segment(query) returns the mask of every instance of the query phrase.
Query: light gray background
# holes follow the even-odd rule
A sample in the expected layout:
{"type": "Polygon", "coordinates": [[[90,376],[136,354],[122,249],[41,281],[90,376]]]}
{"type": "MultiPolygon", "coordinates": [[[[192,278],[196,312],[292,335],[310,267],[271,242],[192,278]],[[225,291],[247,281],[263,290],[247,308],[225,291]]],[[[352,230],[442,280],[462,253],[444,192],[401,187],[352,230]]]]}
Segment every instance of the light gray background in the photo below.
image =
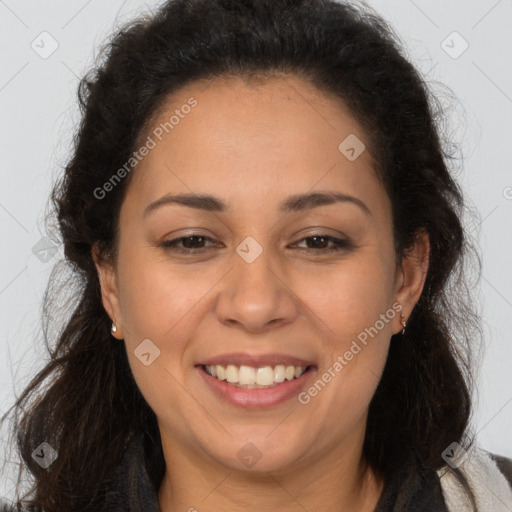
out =
{"type": "MultiPolygon", "coordinates": [[[[76,98],[78,79],[91,64],[99,46],[114,28],[147,7],[154,9],[160,2],[133,0],[103,2],[99,0],[0,0],[0,37],[3,63],[0,68],[1,152],[0,224],[2,245],[0,267],[0,414],[11,405],[15,390],[19,393],[35,370],[43,365],[45,354],[41,341],[40,310],[44,291],[51,267],[62,255],[61,247],[47,263],[33,253],[33,248],[45,234],[43,215],[52,183],[67,159],[74,125],[79,119],[76,98]],[[48,58],[42,58],[30,45],[36,45],[40,53],[51,50],[52,38],[59,46],[48,58]]],[[[480,373],[473,424],[481,447],[512,458],[512,343],[508,324],[512,311],[511,227],[512,215],[512,61],[512,0],[372,0],[367,3],[388,20],[405,43],[409,56],[429,80],[446,84],[460,100],[450,111],[450,128],[464,155],[462,170],[457,175],[470,200],[480,212],[480,224],[472,228],[480,243],[483,260],[479,302],[483,322],[486,350],[480,373]],[[469,47],[460,56],[466,40],[469,47]]],[[[0,484],[0,494],[10,495],[12,483],[8,481],[0,484]]],[[[446,92],[439,86],[435,87],[442,95],[446,92]]]]}

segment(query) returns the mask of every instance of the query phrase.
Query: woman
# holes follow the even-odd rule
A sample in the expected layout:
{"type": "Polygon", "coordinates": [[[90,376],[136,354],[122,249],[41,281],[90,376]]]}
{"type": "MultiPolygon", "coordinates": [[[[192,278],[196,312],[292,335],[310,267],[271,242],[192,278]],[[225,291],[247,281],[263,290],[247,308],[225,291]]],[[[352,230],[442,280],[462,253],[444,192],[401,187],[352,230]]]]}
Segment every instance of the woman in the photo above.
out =
{"type": "Polygon", "coordinates": [[[102,62],[80,84],[83,115],[72,157],[52,196],[68,261],[81,286],[76,308],[60,335],[51,360],[16,403],[16,435],[20,454],[34,478],[33,488],[17,502],[19,509],[46,511],[201,511],[267,510],[388,511],[504,510],[512,504],[512,460],[478,449],[468,426],[471,410],[471,344],[480,331],[464,286],[464,266],[470,246],[461,223],[464,198],[449,173],[430,92],[413,66],[405,59],[385,22],[366,10],[328,0],[179,0],[166,2],[153,16],[136,20],[119,32],[105,50],[102,62]],[[22,408],[47,378],[51,381],[38,402],[22,408]]]}

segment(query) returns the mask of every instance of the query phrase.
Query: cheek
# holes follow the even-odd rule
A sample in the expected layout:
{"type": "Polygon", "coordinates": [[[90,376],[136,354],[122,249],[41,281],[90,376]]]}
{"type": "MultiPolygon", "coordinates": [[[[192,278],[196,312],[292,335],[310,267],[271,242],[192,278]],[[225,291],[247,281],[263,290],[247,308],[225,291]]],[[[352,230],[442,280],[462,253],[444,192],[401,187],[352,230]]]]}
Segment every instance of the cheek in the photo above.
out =
{"type": "Polygon", "coordinates": [[[363,257],[346,263],[344,268],[316,280],[316,293],[310,295],[308,305],[315,314],[317,324],[324,334],[322,341],[323,354],[321,366],[311,386],[302,397],[303,403],[310,400],[316,414],[325,423],[323,430],[332,441],[344,433],[356,430],[357,425],[364,416],[377,386],[386,361],[393,324],[398,313],[392,308],[394,302],[392,272],[387,264],[374,258],[371,263],[363,257]]]}
{"type": "MultiPolygon", "coordinates": [[[[192,324],[188,318],[193,317],[194,308],[211,287],[211,278],[206,280],[199,278],[199,273],[194,273],[192,269],[180,269],[163,258],[155,258],[154,254],[142,250],[137,253],[131,251],[119,264],[119,280],[123,285],[120,291],[120,301],[123,323],[126,327],[127,341],[132,342],[139,338],[149,338],[162,341],[175,337],[186,338],[187,330],[192,324]]],[[[174,346],[180,345],[173,342],[174,346]]]]}
{"type": "MultiPolygon", "coordinates": [[[[322,340],[323,351],[322,366],[314,382],[321,380],[327,384],[318,383],[316,387],[322,397],[315,405],[333,420],[333,431],[337,432],[341,428],[352,428],[347,424],[358,420],[366,409],[374,393],[386,361],[391,336],[397,313],[392,306],[395,301],[393,283],[394,269],[391,258],[387,260],[370,251],[365,255],[355,258],[348,259],[340,265],[338,269],[315,279],[315,294],[304,295],[310,299],[306,302],[317,318],[316,323],[323,333],[322,340]]],[[[313,395],[318,392],[313,388],[313,395]]],[[[306,287],[302,293],[307,294],[306,287]]]]}
{"type": "Polygon", "coordinates": [[[187,349],[195,333],[201,308],[200,301],[213,286],[213,278],[203,279],[196,273],[184,272],[163,259],[142,250],[125,253],[119,260],[118,268],[119,282],[123,284],[120,290],[120,304],[123,321],[124,340],[132,373],[140,391],[152,409],[165,415],[169,410],[169,404],[173,404],[173,411],[183,413],[183,394],[184,370],[190,362],[187,356],[187,349]],[[144,364],[141,349],[142,343],[146,343],[147,351],[150,355],[146,362],[151,361],[148,365],[144,364]],[[148,339],[156,348],[147,344],[148,339]]]}
{"type": "MultiPolygon", "coordinates": [[[[392,306],[394,294],[393,267],[389,262],[374,256],[360,255],[341,262],[337,267],[333,267],[326,273],[317,272],[309,279],[305,279],[302,274],[301,297],[330,330],[326,329],[327,335],[341,341],[356,337],[364,329],[374,325],[381,315],[390,310],[389,317],[393,313],[392,306]]],[[[387,330],[391,330],[391,323],[386,323],[387,330]]]]}

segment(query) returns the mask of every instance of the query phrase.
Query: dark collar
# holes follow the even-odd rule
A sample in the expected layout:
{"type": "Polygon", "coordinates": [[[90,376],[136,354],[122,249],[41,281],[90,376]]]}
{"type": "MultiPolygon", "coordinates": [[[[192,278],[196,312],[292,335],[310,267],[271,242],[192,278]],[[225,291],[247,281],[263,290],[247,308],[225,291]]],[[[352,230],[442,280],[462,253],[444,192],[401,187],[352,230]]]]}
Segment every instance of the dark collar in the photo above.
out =
{"type": "Polygon", "coordinates": [[[402,456],[400,462],[396,465],[397,469],[387,478],[383,492],[374,512],[448,512],[437,472],[433,469],[422,466],[416,459],[412,452],[405,452],[402,456]]]}

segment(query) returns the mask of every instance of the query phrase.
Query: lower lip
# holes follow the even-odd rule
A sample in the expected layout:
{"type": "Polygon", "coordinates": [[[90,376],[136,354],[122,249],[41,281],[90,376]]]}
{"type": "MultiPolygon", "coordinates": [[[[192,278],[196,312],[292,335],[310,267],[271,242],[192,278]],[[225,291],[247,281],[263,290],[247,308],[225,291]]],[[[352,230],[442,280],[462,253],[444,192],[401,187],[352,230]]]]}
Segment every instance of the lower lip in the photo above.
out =
{"type": "Polygon", "coordinates": [[[270,388],[256,389],[249,389],[241,388],[223,381],[218,380],[207,373],[201,366],[196,366],[197,369],[207,385],[215,393],[220,397],[232,404],[240,407],[251,408],[264,408],[278,405],[299,394],[306,384],[308,380],[316,371],[316,367],[311,366],[305,373],[298,378],[289,381],[287,380],[270,388]]]}

